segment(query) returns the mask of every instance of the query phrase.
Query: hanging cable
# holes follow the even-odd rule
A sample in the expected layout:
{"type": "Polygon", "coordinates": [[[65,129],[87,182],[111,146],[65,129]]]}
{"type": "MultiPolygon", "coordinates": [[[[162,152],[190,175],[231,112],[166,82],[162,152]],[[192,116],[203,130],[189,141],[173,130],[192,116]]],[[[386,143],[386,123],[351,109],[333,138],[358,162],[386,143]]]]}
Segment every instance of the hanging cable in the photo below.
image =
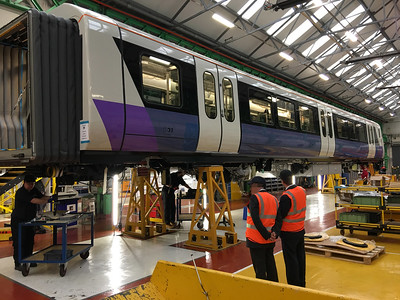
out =
{"type": "Polygon", "coordinates": [[[198,271],[195,261],[193,257],[193,254],[191,254],[192,259],[197,275],[200,285],[203,291],[203,293],[206,297],[207,300],[209,300],[208,293],[204,288],[201,281],[198,271]]]}

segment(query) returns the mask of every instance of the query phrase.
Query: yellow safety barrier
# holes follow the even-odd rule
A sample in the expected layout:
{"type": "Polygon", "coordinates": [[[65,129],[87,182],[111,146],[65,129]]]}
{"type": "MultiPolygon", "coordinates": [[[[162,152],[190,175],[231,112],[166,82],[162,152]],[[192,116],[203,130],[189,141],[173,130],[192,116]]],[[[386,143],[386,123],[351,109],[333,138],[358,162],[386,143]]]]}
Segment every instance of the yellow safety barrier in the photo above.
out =
{"type": "Polygon", "coordinates": [[[197,269],[193,266],[163,261],[158,261],[152,276],[150,282],[120,294],[105,298],[110,300],[127,299],[140,299],[169,300],[186,299],[195,300],[216,299],[220,300],[243,299],[254,299],[261,298],[278,300],[295,299],[300,300],[304,299],[311,300],[340,299],[355,299],[341,295],[318,291],[306,288],[302,288],[290,285],[237,275],[198,267],[197,269]]]}

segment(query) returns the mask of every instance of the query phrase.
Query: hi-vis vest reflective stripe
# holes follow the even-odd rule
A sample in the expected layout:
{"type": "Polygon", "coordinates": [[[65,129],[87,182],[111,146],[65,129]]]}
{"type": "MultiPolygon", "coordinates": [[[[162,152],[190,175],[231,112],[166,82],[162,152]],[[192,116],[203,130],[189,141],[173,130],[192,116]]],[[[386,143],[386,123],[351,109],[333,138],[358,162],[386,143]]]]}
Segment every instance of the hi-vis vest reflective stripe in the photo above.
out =
{"type": "Polygon", "coordinates": [[[282,195],[287,195],[291,200],[291,207],[287,216],[283,220],[281,231],[296,232],[300,231],[304,229],[304,223],[306,212],[306,194],[305,190],[301,187],[297,186],[297,187],[285,191],[282,195]]]}
{"type": "MultiPolygon", "coordinates": [[[[278,200],[273,196],[266,192],[261,192],[254,195],[258,198],[259,208],[259,216],[262,223],[267,230],[270,231],[275,223],[276,216],[278,208],[278,200]]],[[[274,243],[269,240],[265,240],[255,226],[249,210],[248,208],[246,231],[246,238],[256,243],[263,244],[270,243],[274,243]]]]}

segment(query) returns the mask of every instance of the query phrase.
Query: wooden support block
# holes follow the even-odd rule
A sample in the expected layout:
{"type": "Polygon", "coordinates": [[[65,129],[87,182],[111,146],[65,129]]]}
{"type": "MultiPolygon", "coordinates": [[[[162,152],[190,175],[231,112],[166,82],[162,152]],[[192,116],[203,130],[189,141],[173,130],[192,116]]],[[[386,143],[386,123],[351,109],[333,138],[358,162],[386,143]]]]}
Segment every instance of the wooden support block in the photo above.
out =
{"type": "Polygon", "coordinates": [[[237,239],[237,233],[235,232],[225,232],[226,240],[228,244],[236,244],[238,240],[237,239]]]}

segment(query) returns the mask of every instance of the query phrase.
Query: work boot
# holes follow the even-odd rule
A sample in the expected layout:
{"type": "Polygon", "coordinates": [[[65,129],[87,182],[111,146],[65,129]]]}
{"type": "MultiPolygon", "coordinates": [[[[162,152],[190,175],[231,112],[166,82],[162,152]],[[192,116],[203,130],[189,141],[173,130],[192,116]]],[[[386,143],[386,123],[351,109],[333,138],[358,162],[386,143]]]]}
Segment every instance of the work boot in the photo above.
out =
{"type": "Polygon", "coordinates": [[[20,271],[22,271],[22,265],[20,264],[15,264],[15,270],[20,271]]]}

